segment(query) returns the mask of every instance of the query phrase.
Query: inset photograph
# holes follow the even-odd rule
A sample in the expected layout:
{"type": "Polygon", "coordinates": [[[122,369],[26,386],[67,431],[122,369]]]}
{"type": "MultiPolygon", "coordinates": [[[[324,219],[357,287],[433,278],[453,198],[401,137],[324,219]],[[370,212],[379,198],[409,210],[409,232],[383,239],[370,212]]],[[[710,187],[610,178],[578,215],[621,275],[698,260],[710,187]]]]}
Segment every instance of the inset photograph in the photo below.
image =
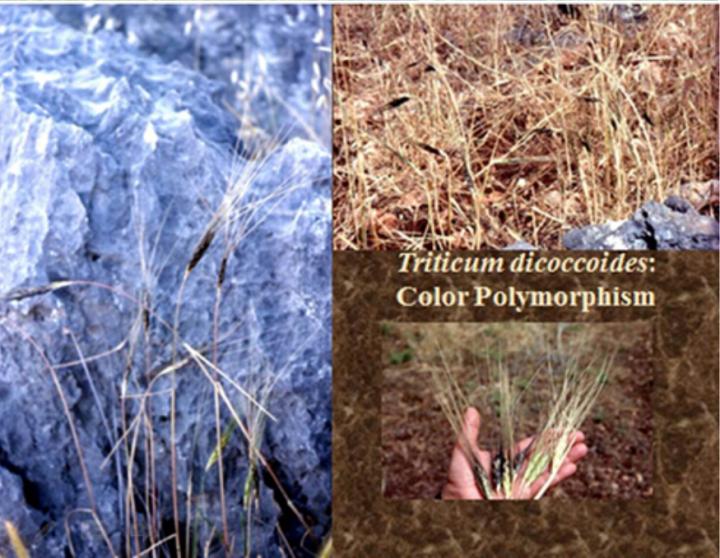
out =
{"type": "Polygon", "coordinates": [[[419,5],[335,6],[334,24],[334,247],[339,250],[544,249],[718,249],[718,6],[703,5],[558,5],[423,6],[419,5]]]}
{"type": "Polygon", "coordinates": [[[585,324],[507,322],[503,323],[381,324],[384,366],[382,396],[382,494],[389,499],[489,500],[561,498],[634,499],[653,495],[652,478],[652,332],[647,322],[585,324]]]}

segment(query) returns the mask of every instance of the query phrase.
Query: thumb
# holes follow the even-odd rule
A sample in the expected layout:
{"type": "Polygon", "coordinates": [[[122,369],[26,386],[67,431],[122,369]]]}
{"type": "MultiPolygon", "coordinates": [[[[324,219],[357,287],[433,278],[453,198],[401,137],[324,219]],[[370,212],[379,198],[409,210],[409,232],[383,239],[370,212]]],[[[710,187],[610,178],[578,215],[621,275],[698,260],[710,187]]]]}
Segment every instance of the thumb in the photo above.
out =
{"type": "Polygon", "coordinates": [[[480,415],[476,408],[470,406],[465,413],[463,421],[463,433],[467,440],[474,446],[477,442],[481,421],[480,415]]]}

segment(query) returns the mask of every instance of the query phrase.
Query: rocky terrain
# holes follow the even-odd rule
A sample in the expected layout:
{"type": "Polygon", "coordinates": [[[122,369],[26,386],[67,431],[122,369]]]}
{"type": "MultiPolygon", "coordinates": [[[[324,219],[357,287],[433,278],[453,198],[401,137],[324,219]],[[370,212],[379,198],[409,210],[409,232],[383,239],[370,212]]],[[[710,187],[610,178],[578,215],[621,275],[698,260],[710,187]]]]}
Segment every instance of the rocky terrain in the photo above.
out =
{"type": "MultiPolygon", "coordinates": [[[[206,353],[215,336],[213,320],[217,276],[225,275],[219,323],[218,367],[240,386],[262,373],[274,378],[266,406],[276,420],[268,420],[260,446],[276,479],[264,467],[258,479],[252,524],[243,530],[243,497],[248,469],[248,444],[238,431],[225,447],[224,494],[235,556],[240,554],[247,539],[254,555],[279,556],[289,546],[296,556],[313,555],[330,526],[330,172],[327,111],[311,102],[318,30],[329,26],[328,13],[289,7],[73,7],[32,8],[0,6],[0,427],[0,518],[14,523],[32,555],[93,557],[132,554],[176,533],[173,524],[169,379],[153,382],[152,372],[172,361],[176,337],[206,353]],[[283,139],[266,158],[246,158],[242,115],[234,102],[243,77],[260,65],[265,69],[267,86],[280,87],[288,103],[277,120],[270,117],[275,104],[259,93],[251,124],[270,136],[284,128],[283,139]],[[211,241],[184,288],[179,287],[194,250],[238,176],[254,177],[238,202],[257,209],[243,221],[245,237],[222,263],[227,242],[211,241]],[[145,427],[131,430],[133,417],[138,417],[144,400],[145,427]],[[157,499],[153,514],[145,506],[149,492],[157,499]],[[178,298],[182,301],[177,330],[172,332],[178,298]],[[294,112],[306,115],[305,124],[295,124],[294,112]],[[136,452],[125,450],[136,435],[136,452]]],[[[217,473],[205,467],[217,438],[211,384],[195,365],[177,371],[175,434],[180,530],[215,556],[224,556],[219,539],[221,511],[217,473]]],[[[251,405],[227,384],[232,401],[242,415],[251,405]]],[[[156,547],[158,556],[176,556],[172,543],[156,547]]],[[[9,551],[5,531],[0,534],[0,552],[9,551]]],[[[233,421],[224,407],[220,422],[233,421]]]]}
{"type": "Polygon", "coordinates": [[[330,85],[330,43],[331,33],[329,8],[312,5],[261,5],[217,6],[171,5],[158,6],[93,4],[87,5],[48,5],[58,20],[82,31],[94,34],[104,34],[109,30],[125,37],[127,41],[148,55],[156,55],[168,64],[176,62],[223,84],[221,104],[226,104],[245,119],[246,127],[258,127],[268,132],[307,136],[329,143],[330,135],[328,120],[330,85]]]}

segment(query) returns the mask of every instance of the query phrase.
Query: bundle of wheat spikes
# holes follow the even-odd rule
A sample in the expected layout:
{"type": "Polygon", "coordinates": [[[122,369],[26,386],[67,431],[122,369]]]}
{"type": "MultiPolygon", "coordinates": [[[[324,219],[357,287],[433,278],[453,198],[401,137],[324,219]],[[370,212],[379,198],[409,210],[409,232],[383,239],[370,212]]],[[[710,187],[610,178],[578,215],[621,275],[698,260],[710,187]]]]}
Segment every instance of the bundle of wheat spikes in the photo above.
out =
{"type": "Polygon", "coordinates": [[[499,444],[493,450],[489,470],[482,464],[477,451],[479,440],[469,440],[463,427],[465,411],[471,407],[483,408],[474,383],[463,382],[447,353],[439,345],[435,349],[441,365],[429,365],[436,399],[452,427],[461,448],[472,468],[480,494],[486,499],[514,499],[527,498],[534,483],[545,474],[540,490],[533,490],[534,499],[540,499],[557,478],[563,463],[572,449],[575,435],[591,409],[606,382],[614,360],[615,352],[599,355],[589,355],[588,343],[582,342],[565,347],[563,343],[563,324],[558,324],[552,343],[544,335],[524,349],[523,374],[516,374],[517,361],[510,363],[503,352],[495,347],[486,347],[481,350],[481,357],[475,368],[480,382],[491,388],[499,433],[499,444]],[[538,432],[532,437],[516,444],[516,422],[522,411],[521,399],[530,392],[541,400],[532,402],[532,407],[541,413],[538,432]],[[541,379],[546,389],[530,391],[541,379]]]}

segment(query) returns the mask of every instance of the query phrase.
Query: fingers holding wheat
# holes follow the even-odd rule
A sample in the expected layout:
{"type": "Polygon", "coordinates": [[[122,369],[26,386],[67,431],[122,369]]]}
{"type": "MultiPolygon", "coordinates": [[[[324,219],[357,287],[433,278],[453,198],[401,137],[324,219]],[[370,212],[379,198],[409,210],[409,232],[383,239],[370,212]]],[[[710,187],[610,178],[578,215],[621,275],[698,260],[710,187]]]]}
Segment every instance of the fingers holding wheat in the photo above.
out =
{"type": "MultiPolygon", "coordinates": [[[[577,472],[578,462],[588,454],[588,448],[585,442],[585,435],[580,431],[572,433],[569,437],[570,450],[558,469],[557,473],[553,478],[551,469],[546,469],[529,487],[525,487],[517,491],[517,497],[523,499],[535,498],[543,489],[546,484],[550,489],[577,472]]],[[[521,475],[526,471],[522,470],[521,475]]]]}
{"type": "Polygon", "coordinates": [[[443,498],[486,499],[540,499],[554,486],[576,473],[579,462],[588,452],[584,434],[579,431],[606,383],[613,364],[616,349],[594,347],[583,331],[567,324],[544,324],[516,331],[502,342],[502,331],[487,329],[475,339],[475,343],[462,348],[460,356],[439,343],[430,348],[415,341],[414,352],[418,354],[425,370],[429,372],[435,399],[454,432],[456,443],[451,456],[447,483],[442,492],[443,498]],[[522,335],[510,343],[511,335],[522,335]]]}
{"type": "Polygon", "coordinates": [[[488,453],[480,450],[477,446],[476,441],[480,430],[481,418],[477,410],[471,407],[465,412],[462,430],[453,449],[450,466],[449,477],[452,481],[443,490],[442,496],[446,499],[483,499],[482,488],[483,480],[478,484],[478,473],[473,471],[473,465],[482,467],[483,471],[488,471],[490,467],[490,457],[488,453]]]}
{"type": "MultiPolygon", "coordinates": [[[[495,465],[489,451],[481,450],[475,441],[479,436],[481,424],[481,416],[477,409],[470,407],[465,411],[462,431],[452,452],[448,475],[448,482],[441,492],[442,499],[462,499],[469,500],[492,499],[532,499],[538,497],[541,492],[553,487],[574,474],[577,470],[577,463],[588,453],[584,433],[577,431],[567,436],[570,449],[554,475],[551,467],[544,468],[531,483],[525,482],[524,477],[526,473],[530,474],[528,467],[529,460],[519,457],[514,465],[516,476],[509,491],[486,489],[484,479],[492,478],[495,465]],[[478,474],[478,467],[482,468],[483,473],[478,474]]],[[[527,437],[516,445],[515,456],[526,456],[530,454],[535,437],[527,437]]]]}

